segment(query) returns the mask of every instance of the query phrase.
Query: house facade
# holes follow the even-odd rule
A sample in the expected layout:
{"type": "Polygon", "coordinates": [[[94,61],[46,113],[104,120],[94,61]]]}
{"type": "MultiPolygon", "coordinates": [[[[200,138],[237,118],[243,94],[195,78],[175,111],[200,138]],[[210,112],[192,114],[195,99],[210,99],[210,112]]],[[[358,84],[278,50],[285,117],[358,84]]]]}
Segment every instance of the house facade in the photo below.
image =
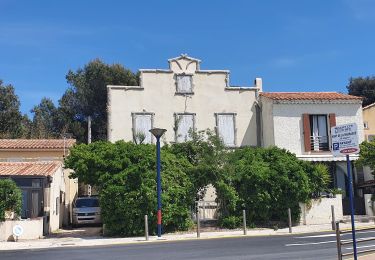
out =
{"type": "MultiPolygon", "coordinates": [[[[262,91],[262,82],[261,78],[256,78],[253,87],[234,87],[229,85],[229,70],[204,70],[200,68],[201,61],[184,55],[168,60],[169,64],[169,69],[148,69],[140,70],[140,86],[107,86],[108,94],[108,139],[112,142],[119,140],[150,143],[156,142],[148,130],[155,127],[168,129],[163,140],[169,143],[189,140],[189,129],[196,130],[214,129],[227,147],[256,146],[277,146],[288,150],[303,160],[325,163],[329,167],[332,177],[332,188],[339,188],[343,191],[344,213],[347,214],[347,178],[345,157],[333,157],[330,150],[331,146],[330,130],[332,126],[350,123],[358,123],[359,142],[363,141],[362,98],[333,92],[272,93],[262,91]]],[[[361,183],[364,175],[362,170],[353,168],[355,175],[355,185],[361,183]]],[[[356,197],[363,202],[362,189],[356,189],[356,197]]],[[[354,155],[349,157],[353,161],[359,157],[354,155]]],[[[363,211],[359,208],[358,215],[363,211]]]]}
{"type": "Polygon", "coordinates": [[[154,127],[164,128],[168,130],[164,136],[166,142],[182,142],[189,139],[189,129],[204,130],[208,129],[215,130],[222,138],[225,144],[230,147],[236,147],[254,145],[258,145],[257,112],[256,102],[257,96],[262,87],[261,79],[256,79],[254,87],[231,87],[229,83],[229,70],[202,70],[200,66],[201,60],[182,55],[178,57],[168,60],[169,69],[140,69],[140,86],[107,86],[108,92],[108,140],[113,142],[119,140],[133,141],[137,143],[155,143],[154,138],[148,130],[154,127]]]}
{"type": "MultiPolygon", "coordinates": [[[[51,232],[57,230],[62,227],[65,208],[65,199],[63,195],[66,191],[62,162],[54,161],[45,162],[39,161],[35,161],[33,162],[0,162],[0,178],[9,178],[13,180],[22,191],[22,203],[21,218],[26,220],[37,221],[34,223],[43,222],[43,230],[35,230],[36,234],[41,234],[51,232]]],[[[30,229],[28,221],[24,221],[23,224],[24,229],[30,229]]]]}
{"type": "MultiPolygon", "coordinates": [[[[261,113],[263,134],[262,143],[263,146],[276,146],[286,149],[295,154],[299,158],[303,160],[323,163],[327,165],[330,171],[332,182],[332,188],[337,188],[342,190],[344,214],[348,214],[349,209],[348,192],[348,182],[346,160],[346,156],[338,157],[334,157],[331,152],[331,135],[330,130],[333,126],[351,123],[356,123],[358,127],[358,134],[359,142],[363,142],[362,98],[358,97],[334,92],[309,92],[287,93],[264,92],[260,94],[261,113]]],[[[352,163],[357,210],[357,214],[365,214],[365,208],[362,190],[357,187],[363,182],[364,174],[361,168],[355,168],[352,163]]],[[[350,159],[352,162],[358,159],[358,155],[351,155],[350,159]]]]}
{"type": "MultiPolygon", "coordinates": [[[[61,174],[63,178],[60,191],[57,196],[61,202],[60,205],[61,209],[59,215],[59,226],[63,225],[66,226],[71,222],[71,218],[70,214],[73,202],[78,194],[78,180],[69,178],[71,170],[63,168],[63,158],[69,154],[69,149],[77,142],[73,139],[0,139],[0,171],[6,171],[4,163],[12,163],[11,165],[16,169],[23,169],[25,163],[35,163],[37,168],[38,163],[59,163],[61,170],[61,174]]],[[[32,192],[28,190],[29,186],[22,186],[23,181],[16,182],[23,192],[22,218],[29,219],[35,218],[35,198],[32,192]]],[[[39,199],[46,200],[48,196],[44,193],[40,191],[39,199]]],[[[49,211],[45,211],[45,215],[50,215],[49,211]]],[[[29,176],[27,176],[27,183],[29,183],[29,176]]],[[[56,227],[56,224],[52,223],[52,227],[56,227]]],[[[30,167],[34,167],[33,164],[30,164],[30,167]]],[[[36,172],[39,176],[41,173],[36,172]]],[[[44,189],[41,185],[39,188],[44,189]]],[[[18,176],[16,180],[20,180],[18,176]]],[[[33,185],[31,181],[31,188],[33,185]]],[[[46,182],[45,180],[42,184],[46,182]]]]}
{"type": "Polygon", "coordinates": [[[375,103],[373,103],[363,108],[363,114],[364,132],[364,136],[365,140],[370,141],[375,140],[375,103]]]}

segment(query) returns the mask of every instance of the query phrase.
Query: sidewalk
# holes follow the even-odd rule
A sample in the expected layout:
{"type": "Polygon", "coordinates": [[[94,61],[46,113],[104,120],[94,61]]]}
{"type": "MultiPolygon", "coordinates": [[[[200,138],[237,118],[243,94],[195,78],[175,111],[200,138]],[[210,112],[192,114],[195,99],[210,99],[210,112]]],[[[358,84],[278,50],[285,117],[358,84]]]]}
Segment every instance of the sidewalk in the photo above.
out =
{"type": "MultiPolygon", "coordinates": [[[[113,238],[93,237],[70,237],[58,238],[58,237],[34,240],[20,240],[17,242],[0,242],[0,250],[44,249],[49,248],[72,247],[100,246],[126,244],[143,243],[150,243],[187,240],[198,239],[196,232],[185,232],[181,233],[172,233],[164,234],[160,240],[155,236],[150,236],[147,242],[144,237],[113,238]]],[[[200,239],[213,239],[229,237],[238,237],[243,236],[243,230],[224,230],[226,231],[206,232],[201,232],[200,239]]],[[[276,230],[270,229],[247,229],[247,237],[256,236],[267,236],[290,235],[288,227],[283,229],[276,230]]],[[[326,224],[324,225],[299,226],[293,227],[293,231],[292,235],[296,234],[307,233],[331,231],[331,224],[326,224]]],[[[375,225],[372,223],[357,223],[356,228],[358,229],[375,225]]],[[[341,229],[350,229],[352,226],[348,223],[339,225],[341,229]]],[[[363,260],[367,260],[371,258],[360,258],[363,260]]]]}

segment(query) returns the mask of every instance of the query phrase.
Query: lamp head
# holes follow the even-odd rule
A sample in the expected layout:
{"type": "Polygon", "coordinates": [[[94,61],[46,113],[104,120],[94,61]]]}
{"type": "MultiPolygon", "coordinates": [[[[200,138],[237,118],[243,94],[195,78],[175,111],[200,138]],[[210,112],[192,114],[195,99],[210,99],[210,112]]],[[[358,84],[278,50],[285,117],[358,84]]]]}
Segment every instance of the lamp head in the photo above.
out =
{"type": "Polygon", "coordinates": [[[153,128],[149,130],[156,138],[160,138],[167,130],[166,129],[158,128],[153,128]]]}

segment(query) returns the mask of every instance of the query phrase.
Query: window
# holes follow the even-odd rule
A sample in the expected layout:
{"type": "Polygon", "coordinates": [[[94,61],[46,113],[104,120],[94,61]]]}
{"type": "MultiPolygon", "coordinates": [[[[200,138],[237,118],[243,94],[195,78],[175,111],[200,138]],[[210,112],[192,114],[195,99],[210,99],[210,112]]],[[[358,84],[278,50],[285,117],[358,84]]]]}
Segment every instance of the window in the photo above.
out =
{"type": "Polygon", "coordinates": [[[175,92],[185,94],[193,93],[192,86],[192,77],[191,75],[187,75],[183,74],[185,75],[176,75],[176,81],[177,91],[175,92]]]}
{"type": "Polygon", "coordinates": [[[132,114],[133,120],[133,136],[134,142],[138,144],[143,143],[151,143],[152,141],[152,134],[148,131],[152,128],[153,114],[151,113],[134,113],[132,114]]]}
{"type": "Polygon", "coordinates": [[[189,135],[189,131],[193,131],[195,127],[195,114],[189,113],[185,113],[181,114],[175,114],[175,141],[179,143],[181,142],[185,142],[191,140],[190,136],[189,135]]]}
{"type": "Polygon", "coordinates": [[[333,113],[327,115],[325,114],[317,115],[303,114],[303,127],[304,141],[305,151],[308,152],[312,151],[316,152],[323,151],[330,151],[329,138],[329,129],[334,126],[336,126],[336,115],[333,113]]]}
{"type": "Polygon", "coordinates": [[[222,140],[225,146],[232,147],[236,145],[236,136],[235,119],[235,115],[237,114],[231,113],[224,113],[222,114],[216,114],[216,125],[217,133],[222,140]]]}
{"type": "Polygon", "coordinates": [[[370,142],[375,141],[375,135],[368,135],[367,137],[367,141],[370,142]]]}
{"type": "Polygon", "coordinates": [[[362,122],[364,123],[364,129],[369,129],[369,126],[367,121],[362,122]]]}

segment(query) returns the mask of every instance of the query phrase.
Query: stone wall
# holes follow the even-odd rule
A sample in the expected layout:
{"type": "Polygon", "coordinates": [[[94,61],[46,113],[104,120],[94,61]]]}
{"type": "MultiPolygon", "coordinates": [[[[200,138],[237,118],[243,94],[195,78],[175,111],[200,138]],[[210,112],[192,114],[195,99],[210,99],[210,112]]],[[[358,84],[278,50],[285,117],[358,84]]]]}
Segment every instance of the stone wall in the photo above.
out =
{"type": "Polygon", "coordinates": [[[300,203],[301,215],[300,221],[300,225],[328,224],[332,221],[331,209],[331,205],[335,206],[334,207],[335,215],[336,222],[343,219],[342,198],[342,194],[337,194],[335,198],[323,198],[312,200],[311,205],[300,203]]]}
{"type": "Polygon", "coordinates": [[[43,237],[43,218],[41,217],[39,218],[23,220],[7,220],[3,222],[0,222],[0,241],[13,241],[14,237],[13,236],[13,227],[17,225],[19,225],[23,227],[23,234],[18,238],[19,240],[34,239],[38,239],[43,237]]]}

